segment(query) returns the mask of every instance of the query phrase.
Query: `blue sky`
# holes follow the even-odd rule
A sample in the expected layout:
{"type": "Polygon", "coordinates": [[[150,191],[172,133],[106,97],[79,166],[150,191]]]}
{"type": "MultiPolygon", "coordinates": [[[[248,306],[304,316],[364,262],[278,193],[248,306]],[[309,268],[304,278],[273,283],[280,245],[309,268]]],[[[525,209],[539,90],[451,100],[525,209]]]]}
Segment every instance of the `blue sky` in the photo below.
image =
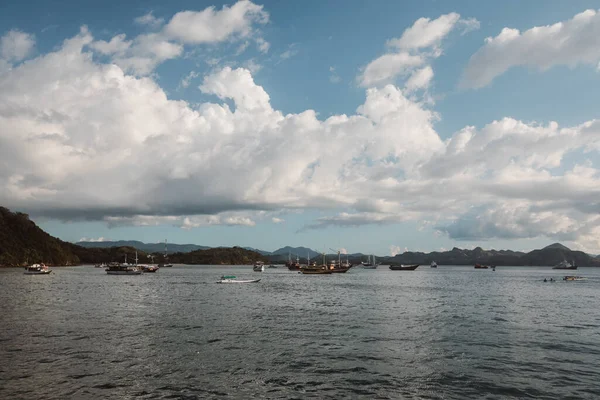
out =
{"type": "Polygon", "coordinates": [[[43,229],[63,239],[129,239],[210,245],[239,245],[271,250],[287,245],[387,254],[408,250],[426,251],[464,247],[534,249],[556,241],[591,252],[600,252],[597,196],[600,191],[598,115],[600,45],[598,3],[593,1],[509,1],[498,4],[474,1],[375,2],[343,1],[297,3],[289,2],[205,2],[201,1],[57,2],[3,3],[0,10],[0,153],[6,161],[0,172],[0,205],[28,212],[43,229]]]}

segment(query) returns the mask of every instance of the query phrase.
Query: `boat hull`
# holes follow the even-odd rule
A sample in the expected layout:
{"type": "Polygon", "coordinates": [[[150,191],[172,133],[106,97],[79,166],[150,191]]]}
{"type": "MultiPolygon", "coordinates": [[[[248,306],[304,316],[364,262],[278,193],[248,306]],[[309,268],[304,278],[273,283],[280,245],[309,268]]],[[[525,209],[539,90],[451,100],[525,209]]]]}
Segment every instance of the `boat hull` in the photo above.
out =
{"type": "Polygon", "coordinates": [[[362,268],[365,269],[377,269],[378,265],[362,265],[362,268]]]}
{"type": "Polygon", "coordinates": [[[311,275],[319,275],[332,274],[332,272],[331,270],[323,269],[302,269],[301,272],[302,274],[311,275]]]}
{"type": "Polygon", "coordinates": [[[107,271],[105,272],[109,275],[141,275],[142,273],[142,271],[140,270],[138,271],[107,271]]]}
{"type": "Polygon", "coordinates": [[[253,269],[254,272],[264,272],[264,266],[254,266],[253,269]]]}
{"type": "Polygon", "coordinates": [[[417,265],[405,266],[399,265],[401,266],[392,266],[392,264],[389,268],[394,271],[412,271],[416,270],[419,266],[418,263],[417,265]]]}
{"type": "Polygon", "coordinates": [[[554,267],[551,269],[560,270],[577,270],[578,267],[576,266],[572,266],[570,267],[554,267]]]}
{"type": "Polygon", "coordinates": [[[25,271],[24,274],[27,275],[46,275],[51,273],[52,271],[53,270],[49,270],[45,271],[25,271]]]}
{"type": "Polygon", "coordinates": [[[260,282],[261,279],[249,280],[238,280],[228,279],[224,279],[216,282],[216,283],[223,284],[235,284],[252,283],[256,283],[260,282]]]}

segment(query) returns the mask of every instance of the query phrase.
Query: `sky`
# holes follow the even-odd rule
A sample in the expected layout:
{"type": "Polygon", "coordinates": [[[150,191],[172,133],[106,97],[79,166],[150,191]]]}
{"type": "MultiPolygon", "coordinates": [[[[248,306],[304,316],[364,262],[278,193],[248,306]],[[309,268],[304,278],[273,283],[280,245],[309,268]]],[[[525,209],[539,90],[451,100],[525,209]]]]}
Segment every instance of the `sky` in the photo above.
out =
{"type": "Polygon", "coordinates": [[[595,254],[600,253],[600,14],[598,1],[507,1],[500,3],[474,1],[369,2],[349,0],[296,2],[116,1],[7,1],[0,3],[0,206],[27,213],[42,229],[64,240],[135,240],[221,246],[247,246],[270,251],[287,245],[388,255],[406,251],[441,251],[455,247],[530,250],[556,242],[595,254]]]}

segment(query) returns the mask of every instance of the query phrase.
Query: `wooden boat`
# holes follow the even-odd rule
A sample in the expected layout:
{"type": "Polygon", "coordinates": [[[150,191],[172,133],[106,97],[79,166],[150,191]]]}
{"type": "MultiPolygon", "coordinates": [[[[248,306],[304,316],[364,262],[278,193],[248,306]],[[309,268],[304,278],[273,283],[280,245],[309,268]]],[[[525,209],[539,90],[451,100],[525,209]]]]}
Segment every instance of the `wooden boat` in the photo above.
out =
{"type": "Polygon", "coordinates": [[[399,271],[412,271],[416,270],[419,266],[419,264],[415,264],[417,265],[390,265],[390,270],[399,271]]]}
{"type": "Polygon", "coordinates": [[[303,274],[316,275],[332,274],[332,271],[325,266],[326,265],[322,265],[318,267],[309,267],[303,268],[299,271],[303,274]]]}
{"type": "Polygon", "coordinates": [[[262,279],[246,280],[237,279],[236,276],[222,276],[219,281],[215,282],[217,283],[224,284],[228,284],[249,283],[257,283],[262,279]]]}
{"type": "Polygon", "coordinates": [[[142,275],[142,269],[137,264],[137,250],[136,252],[136,259],[135,257],[136,264],[127,264],[127,255],[125,255],[125,263],[122,264],[117,262],[109,263],[105,270],[107,274],[112,275],[142,275]]]}
{"type": "Polygon", "coordinates": [[[164,263],[162,263],[158,264],[158,268],[169,268],[173,267],[173,265],[169,263],[168,262],[167,240],[165,239],[164,261],[164,263]]]}
{"type": "Polygon", "coordinates": [[[30,266],[25,267],[25,271],[24,274],[29,275],[44,275],[49,274],[53,271],[44,264],[43,263],[41,264],[34,264],[30,266]]]}
{"type": "Polygon", "coordinates": [[[482,265],[478,263],[476,264],[475,264],[474,268],[477,269],[488,269],[489,267],[485,265],[482,265]]]}

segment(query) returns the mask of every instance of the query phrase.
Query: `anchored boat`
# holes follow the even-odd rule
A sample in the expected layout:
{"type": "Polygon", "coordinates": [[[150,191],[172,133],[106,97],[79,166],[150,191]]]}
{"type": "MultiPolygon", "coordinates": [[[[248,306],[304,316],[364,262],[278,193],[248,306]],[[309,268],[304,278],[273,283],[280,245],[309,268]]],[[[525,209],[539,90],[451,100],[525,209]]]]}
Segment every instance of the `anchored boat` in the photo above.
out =
{"type": "Polygon", "coordinates": [[[30,266],[25,267],[25,271],[24,274],[29,275],[43,275],[50,274],[52,271],[46,265],[42,263],[43,264],[34,264],[30,266]]]}
{"type": "Polygon", "coordinates": [[[417,265],[390,265],[390,270],[399,271],[412,271],[416,270],[419,266],[419,264],[415,264],[417,265]]]}
{"type": "Polygon", "coordinates": [[[220,280],[215,283],[225,284],[246,283],[257,283],[262,279],[248,280],[241,280],[236,278],[236,276],[221,276],[220,280]]]}

